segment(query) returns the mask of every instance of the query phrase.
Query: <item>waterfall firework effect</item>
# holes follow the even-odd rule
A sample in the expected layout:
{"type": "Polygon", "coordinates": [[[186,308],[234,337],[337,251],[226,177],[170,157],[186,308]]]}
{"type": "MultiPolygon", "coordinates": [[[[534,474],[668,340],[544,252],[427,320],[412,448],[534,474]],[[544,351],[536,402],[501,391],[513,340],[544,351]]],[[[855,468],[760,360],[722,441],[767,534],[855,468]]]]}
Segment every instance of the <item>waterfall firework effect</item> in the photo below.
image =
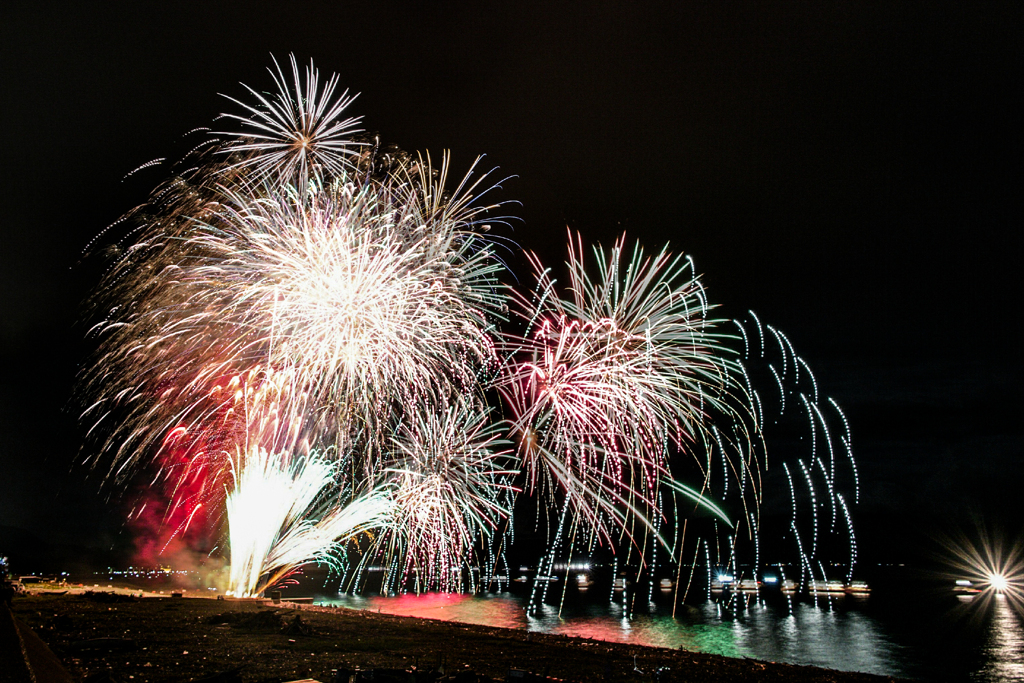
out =
{"type": "Polygon", "coordinates": [[[516,533],[512,518],[519,496],[533,496],[550,535],[537,575],[550,574],[556,557],[591,552],[598,545],[626,551],[623,566],[646,572],[652,585],[660,566],[692,581],[698,556],[734,567],[743,544],[752,544],[757,571],[761,510],[767,466],[764,391],[749,368],[766,359],[766,334],[778,343],[781,363],[769,363],[785,411],[805,411],[812,451],[781,463],[788,479],[801,580],[815,581],[823,573],[818,536],[848,528],[853,563],[852,505],[839,483],[853,462],[845,423],[838,454],[829,421],[842,416],[834,402],[821,401],[809,370],[779,331],[716,319],[690,258],[628,246],[624,238],[588,259],[582,237],[570,235],[565,285],[532,254],[536,285],[528,294],[507,285],[483,216],[500,205],[480,201],[494,187],[474,168],[450,189],[448,157],[436,168],[428,155],[410,155],[359,133],[359,118],[343,118],[353,99],[292,59],[290,79],[275,61],[273,96],[248,89],[254,101],[223,117],[239,130],[208,135],[143,204],[117,223],[122,238],[103,253],[114,255],[90,306],[97,352],[79,382],[94,463],[104,463],[116,485],[151,467],[168,487],[169,507],[192,519],[200,507],[218,512],[203,518],[226,527],[232,593],[252,596],[309,561],[332,563],[358,584],[369,561],[385,567],[383,590],[480,589],[498,573],[516,533]]]}

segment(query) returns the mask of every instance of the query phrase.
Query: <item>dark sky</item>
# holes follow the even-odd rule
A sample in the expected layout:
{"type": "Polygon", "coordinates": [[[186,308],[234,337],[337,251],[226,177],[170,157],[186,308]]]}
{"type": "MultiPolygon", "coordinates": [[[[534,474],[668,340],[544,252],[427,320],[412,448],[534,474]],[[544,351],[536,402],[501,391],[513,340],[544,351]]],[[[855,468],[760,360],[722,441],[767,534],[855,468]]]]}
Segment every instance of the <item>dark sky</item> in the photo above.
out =
{"type": "Polygon", "coordinates": [[[121,181],[127,172],[156,157],[178,158],[191,146],[181,135],[233,106],[217,94],[244,96],[240,82],[268,90],[270,54],[310,59],[360,96],[352,110],[365,116],[365,127],[408,150],[452,151],[455,169],[467,169],[477,154],[509,176],[501,198],[518,200],[512,238],[550,258],[561,257],[566,225],[606,243],[623,229],[653,249],[667,243],[694,256],[713,300],[735,315],[750,308],[784,331],[849,415],[864,484],[859,537],[868,556],[898,559],[909,538],[928,534],[927,523],[976,508],[1017,530],[1024,518],[1016,502],[1024,468],[1020,271],[1024,178],[1021,90],[1024,71],[1024,6],[1017,2],[822,3],[643,2],[535,3],[351,3],[188,3],[20,4],[7,10],[2,27],[2,198],[0,347],[4,362],[0,400],[0,526],[23,528],[51,543],[110,544],[122,512],[84,468],[73,466],[82,434],[75,424],[71,384],[83,351],[79,306],[96,275],[77,261],[87,241],[145,195],[163,177],[158,169],[121,181]]]}

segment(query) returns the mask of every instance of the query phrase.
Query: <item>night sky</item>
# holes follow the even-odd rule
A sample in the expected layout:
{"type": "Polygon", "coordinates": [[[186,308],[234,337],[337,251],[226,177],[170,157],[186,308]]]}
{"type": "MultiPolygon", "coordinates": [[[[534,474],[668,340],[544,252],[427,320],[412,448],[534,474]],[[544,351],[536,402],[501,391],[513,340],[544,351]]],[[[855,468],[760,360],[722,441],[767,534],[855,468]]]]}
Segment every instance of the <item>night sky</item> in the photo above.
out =
{"type": "Polygon", "coordinates": [[[501,179],[507,212],[517,217],[502,233],[553,262],[563,255],[566,225],[606,244],[623,230],[650,248],[671,247],[693,255],[710,295],[728,316],[751,310],[784,332],[849,416],[864,489],[855,520],[866,561],[903,561],[940,529],[973,511],[1015,534],[1024,524],[1019,501],[1024,462],[1021,270],[1024,181],[1021,92],[1024,73],[1024,4],[1008,3],[871,3],[591,2],[560,10],[551,3],[328,3],[161,4],[144,10],[140,3],[17,4],[7,9],[2,26],[2,160],[0,455],[0,539],[32,538],[55,547],[124,548],[123,501],[83,465],[72,383],[87,350],[80,306],[98,274],[81,256],[87,241],[137,203],[165,176],[159,167],[122,180],[129,171],[154,158],[178,159],[195,143],[182,135],[235,108],[217,93],[243,98],[241,83],[270,90],[270,55],[310,60],[360,96],[349,111],[364,115],[363,127],[408,150],[452,151],[454,169],[465,171],[479,154],[501,179]]]}

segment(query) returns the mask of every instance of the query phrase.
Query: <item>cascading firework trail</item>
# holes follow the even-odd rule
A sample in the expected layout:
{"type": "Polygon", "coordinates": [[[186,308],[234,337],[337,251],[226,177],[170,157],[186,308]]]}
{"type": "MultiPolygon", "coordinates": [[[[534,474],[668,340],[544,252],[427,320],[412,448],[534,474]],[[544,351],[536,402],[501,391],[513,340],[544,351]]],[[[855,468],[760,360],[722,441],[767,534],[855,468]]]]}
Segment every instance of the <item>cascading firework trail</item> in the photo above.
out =
{"type": "MultiPolygon", "coordinates": [[[[548,572],[558,552],[589,552],[598,544],[654,561],[648,570],[652,588],[658,557],[673,562],[677,581],[701,548],[721,561],[735,565],[743,537],[757,546],[767,460],[764,447],[765,412],[747,369],[753,343],[742,325],[746,356],[736,348],[739,338],[712,310],[689,257],[646,252],[622,238],[587,260],[582,237],[569,235],[568,280],[563,287],[533,254],[536,285],[529,295],[503,283],[504,268],[485,234],[484,215],[501,205],[481,200],[493,187],[475,166],[449,190],[450,160],[411,155],[360,133],[360,119],[346,114],[354,98],[339,92],[337,75],[323,81],[311,65],[302,73],[293,56],[289,78],[276,61],[270,71],[277,91],[269,96],[246,86],[253,101],[230,100],[242,109],[221,118],[238,130],[213,134],[176,165],[176,173],[119,223],[123,233],[91,304],[96,356],[82,374],[83,416],[95,463],[108,463],[115,485],[152,466],[169,486],[169,507],[224,519],[231,563],[229,590],[251,596],[310,561],[340,563],[348,548],[385,567],[384,590],[475,589],[475,565],[489,576],[507,548],[518,494],[535,495],[539,508],[559,523],[544,557],[548,572]],[[718,528],[729,529],[723,561],[718,528]]],[[[841,415],[834,403],[821,403],[809,369],[782,334],[769,328],[781,350],[782,368],[770,366],[787,411],[803,409],[822,447],[785,470],[808,487],[823,481],[827,492],[813,507],[813,538],[802,541],[800,565],[813,573],[820,511],[830,525],[847,524],[854,500],[841,494],[826,412],[841,415]]],[[[760,359],[767,334],[757,323],[760,359]]]]}
{"type": "Polygon", "coordinates": [[[845,415],[835,400],[820,393],[816,378],[808,363],[798,355],[784,332],[764,323],[751,311],[746,318],[733,321],[743,338],[742,370],[755,403],[766,440],[776,442],[776,435],[798,440],[799,446],[780,449],[775,459],[780,460],[786,480],[779,479],[777,465],[774,472],[780,489],[789,492],[791,511],[785,535],[792,541],[799,565],[797,589],[827,584],[832,579],[825,573],[823,557],[831,564],[842,562],[847,566],[845,581],[850,582],[857,559],[857,548],[850,510],[859,498],[859,476],[852,448],[850,428],[845,415]]]}

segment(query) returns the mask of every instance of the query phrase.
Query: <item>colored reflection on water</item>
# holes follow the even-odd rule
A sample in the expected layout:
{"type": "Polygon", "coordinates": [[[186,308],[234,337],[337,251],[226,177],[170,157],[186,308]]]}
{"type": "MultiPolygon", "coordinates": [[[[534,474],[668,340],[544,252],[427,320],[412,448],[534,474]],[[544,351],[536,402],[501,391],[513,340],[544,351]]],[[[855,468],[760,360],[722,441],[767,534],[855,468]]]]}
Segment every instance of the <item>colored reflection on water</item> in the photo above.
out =
{"type": "Polygon", "coordinates": [[[507,628],[528,628],[528,621],[521,603],[512,597],[495,594],[484,598],[463,594],[441,593],[426,593],[420,595],[408,594],[394,597],[341,595],[316,599],[317,604],[342,606],[401,616],[450,621],[507,628]]]}
{"type": "Polygon", "coordinates": [[[559,617],[557,607],[543,605],[537,617],[529,619],[529,630],[569,636],[676,649],[683,649],[739,657],[751,655],[742,648],[737,646],[733,626],[726,623],[705,623],[675,619],[668,615],[652,614],[635,615],[632,619],[623,619],[620,606],[614,605],[581,614],[574,610],[559,617]]]}
{"type": "Polygon", "coordinates": [[[970,618],[950,609],[958,600],[948,595],[922,600],[903,594],[867,599],[840,598],[814,603],[771,601],[751,599],[731,613],[727,606],[710,600],[698,606],[681,605],[674,619],[666,605],[652,605],[624,620],[621,605],[596,598],[569,600],[561,607],[543,604],[536,616],[525,615],[525,596],[509,593],[470,595],[436,594],[368,597],[337,595],[317,598],[318,603],[406,616],[434,619],[692,651],[926,680],[991,682],[1024,679],[1024,624],[1012,605],[1000,596],[982,602],[965,595],[958,599],[970,618]]]}
{"type": "Polygon", "coordinates": [[[700,609],[688,606],[676,619],[652,606],[650,612],[624,619],[620,605],[576,603],[559,610],[557,606],[542,605],[537,615],[527,617],[522,598],[509,593],[476,596],[434,593],[391,597],[367,597],[340,595],[318,598],[318,604],[341,606],[398,615],[518,629],[600,640],[703,652],[735,657],[746,657],[877,673],[892,673],[892,649],[870,618],[857,614],[842,614],[810,605],[797,605],[793,615],[780,614],[772,607],[754,602],[733,620],[717,603],[709,601],[700,609]]]}
{"type": "Polygon", "coordinates": [[[917,581],[914,575],[898,573],[888,582],[879,581],[870,596],[835,596],[800,602],[777,593],[678,605],[673,619],[671,599],[654,593],[655,604],[636,604],[632,619],[623,619],[622,593],[613,593],[609,603],[609,589],[571,590],[560,596],[565,604],[543,605],[534,617],[525,615],[529,594],[527,586],[511,586],[511,592],[476,595],[427,594],[390,597],[361,597],[334,593],[318,598],[319,603],[407,616],[435,619],[725,655],[930,681],[971,681],[979,683],[1024,679],[1024,605],[995,594],[957,595],[947,586],[917,581]]]}

